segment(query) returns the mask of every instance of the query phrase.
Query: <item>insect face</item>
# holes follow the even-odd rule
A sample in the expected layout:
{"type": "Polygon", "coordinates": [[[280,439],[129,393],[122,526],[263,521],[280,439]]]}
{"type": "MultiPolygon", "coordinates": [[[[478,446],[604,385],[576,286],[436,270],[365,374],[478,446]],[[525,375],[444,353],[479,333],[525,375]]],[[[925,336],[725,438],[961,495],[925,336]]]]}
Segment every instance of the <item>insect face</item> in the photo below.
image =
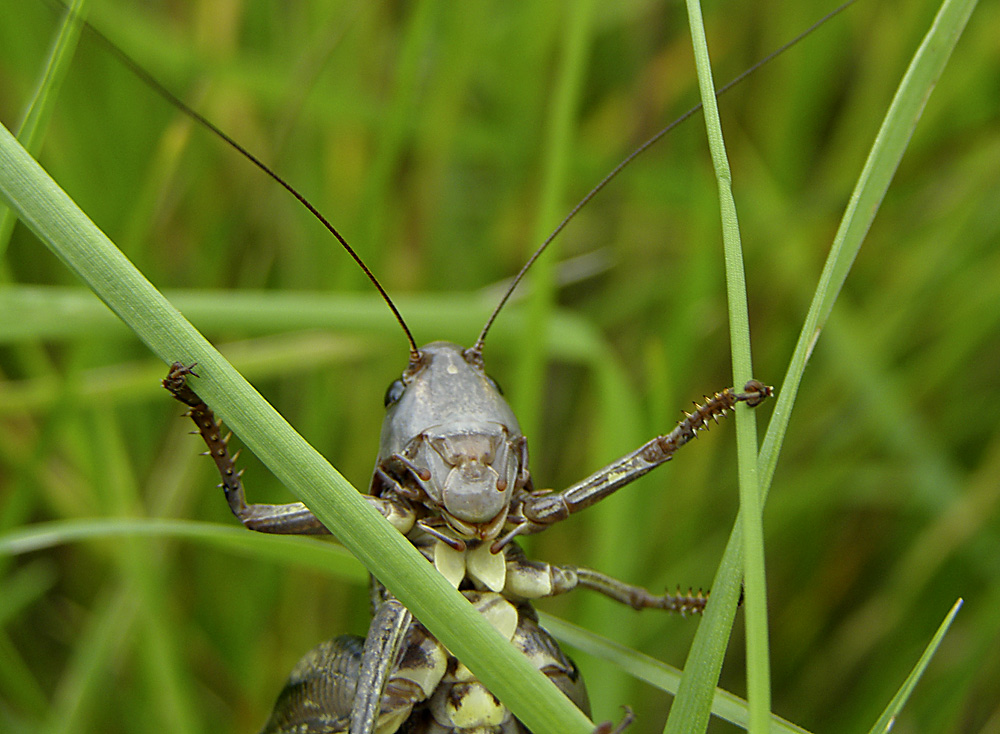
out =
{"type": "Polygon", "coordinates": [[[461,538],[495,539],[502,529],[512,494],[526,484],[527,474],[525,440],[512,410],[484,371],[480,359],[473,359],[462,346],[436,341],[420,349],[421,359],[410,367],[399,382],[393,382],[395,400],[389,405],[383,425],[377,464],[391,463],[394,479],[414,493],[414,497],[442,515],[451,530],[461,538]]]}

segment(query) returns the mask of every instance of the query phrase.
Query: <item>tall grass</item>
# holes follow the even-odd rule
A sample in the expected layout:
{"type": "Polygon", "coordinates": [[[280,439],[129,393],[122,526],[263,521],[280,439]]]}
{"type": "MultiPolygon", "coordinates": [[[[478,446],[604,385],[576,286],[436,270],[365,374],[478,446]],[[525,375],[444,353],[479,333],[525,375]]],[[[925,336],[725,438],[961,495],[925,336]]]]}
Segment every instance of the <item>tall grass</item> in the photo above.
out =
{"type": "MultiPolygon", "coordinates": [[[[765,514],[773,709],[809,729],[848,731],[871,725],[957,595],[970,601],[896,731],[982,731],[997,714],[996,456],[997,265],[996,100],[984,70],[996,65],[995,8],[982,7],[942,80],[806,373],[765,514]]],[[[466,295],[511,275],[552,221],[538,223],[558,60],[565,50],[566,11],[545,3],[455,10],[432,2],[410,8],[247,3],[222,16],[219,3],[191,4],[183,17],[149,15],[128,3],[93,2],[91,18],[188,100],[271,162],[322,207],[380,275],[420,339],[471,341],[496,296],[466,295]]],[[[342,252],[268,182],[153,96],[85,37],[49,124],[41,161],[158,287],[189,290],[175,301],[308,439],[358,486],[365,486],[375,456],[382,392],[406,360],[401,334],[342,252]]],[[[184,540],[110,540],[73,543],[6,562],[1,721],[12,731],[253,731],[297,657],[321,639],[366,627],[367,603],[359,569],[344,560],[343,580],[264,557],[265,538],[238,555],[184,540]]],[[[557,288],[547,370],[525,385],[518,362],[524,322],[514,310],[502,316],[486,347],[491,369],[520,411],[527,395],[539,413],[529,438],[537,484],[562,487],[672,424],[678,406],[731,382],[715,186],[701,126],[689,124],[629,169],[562,236],[558,261],[597,252],[598,273],[557,288]]],[[[0,488],[5,527],[58,519],[168,517],[234,524],[176,406],[157,386],[161,366],[19,228],[6,258],[14,285],[3,285],[0,488]]],[[[756,377],[777,383],[787,364],[834,229],[886,106],[934,11],[864,3],[732,93],[721,105],[745,252],[756,377]]],[[[710,583],[737,508],[733,428],[724,424],[646,480],[537,539],[531,553],[547,560],[591,565],[653,588],[710,583]]],[[[569,127],[561,212],[640,140],[697,98],[682,8],[635,3],[598,8],[585,36],[583,81],[569,127]]],[[[782,10],[724,4],[706,19],[717,79],[725,79],[811,22],[823,9],[803,2],[782,10]]],[[[635,613],[580,593],[541,606],[679,666],[698,622],[635,613]]],[[[26,100],[57,21],[44,5],[3,0],[0,114],[10,124],[26,100]]],[[[598,719],[617,717],[621,702],[637,708],[639,732],[661,728],[666,700],[603,662],[581,657],[598,719]]],[[[247,489],[257,501],[287,501],[288,492],[247,455],[247,489]]],[[[722,685],[744,693],[739,624],[722,685]]]]}

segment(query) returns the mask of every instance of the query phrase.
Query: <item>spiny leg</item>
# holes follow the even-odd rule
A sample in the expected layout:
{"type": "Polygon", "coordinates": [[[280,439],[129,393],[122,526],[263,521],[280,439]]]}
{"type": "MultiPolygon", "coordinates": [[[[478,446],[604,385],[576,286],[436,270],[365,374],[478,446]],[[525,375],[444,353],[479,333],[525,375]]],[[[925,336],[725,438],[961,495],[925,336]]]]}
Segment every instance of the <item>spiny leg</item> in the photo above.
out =
{"type": "Polygon", "coordinates": [[[221,424],[207,405],[192,389],[187,383],[187,375],[198,376],[193,370],[195,365],[186,366],[178,362],[174,362],[162,384],[175,398],[189,407],[187,415],[191,417],[208,448],[207,454],[214,460],[222,478],[221,485],[233,514],[248,528],[260,532],[282,534],[329,534],[329,532],[302,502],[279,505],[247,503],[241,479],[242,471],[235,471],[235,464],[239,451],[234,455],[229,453],[228,444],[232,434],[222,435],[221,424]]]}
{"type": "Polygon", "coordinates": [[[685,595],[679,588],[675,594],[666,593],[661,595],[653,594],[644,588],[626,583],[606,574],[584,567],[563,566],[563,570],[572,570],[577,575],[578,587],[594,590],[634,609],[659,609],[677,613],[683,616],[703,613],[709,595],[700,589],[696,592],[690,588],[685,595]]]}
{"type": "Polygon", "coordinates": [[[510,518],[515,524],[514,528],[493,544],[493,551],[497,552],[516,536],[539,532],[581,510],[589,507],[671,459],[678,449],[697,436],[698,432],[705,429],[732,410],[738,402],[744,402],[749,407],[755,407],[773,394],[773,389],[755,380],[750,380],[740,394],[730,388],[706,398],[703,404],[696,403],[694,412],[686,415],[670,433],[654,438],[636,450],[604,467],[585,479],[559,492],[543,491],[530,494],[511,509],[510,518]]]}
{"type": "MultiPolygon", "coordinates": [[[[249,529],[263,533],[305,535],[330,534],[328,530],[302,502],[283,504],[247,504],[241,477],[243,472],[234,470],[239,453],[230,454],[228,444],[232,434],[222,435],[221,424],[212,411],[187,383],[188,375],[198,376],[193,370],[195,365],[186,366],[179,362],[174,362],[162,384],[175,398],[189,407],[187,415],[191,417],[208,448],[206,454],[212,457],[222,477],[221,485],[233,514],[249,529]]],[[[415,518],[412,508],[405,500],[396,497],[380,498],[366,496],[367,500],[401,532],[406,533],[411,529],[415,518]]]]}
{"type": "Polygon", "coordinates": [[[509,598],[518,598],[530,600],[563,594],[578,588],[584,588],[596,591],[634,609],[657,609],[678,613],[682,615],[702,613],[709,597],[705,592],[689,590],[686,594],[679,591],[674,594],[654,594],[644,588],[626,583],[596,570],[572,565],[557,565],[528,558],[519,546],[512,544],[505,548],[506,577],[503,594],[509,598]]]}

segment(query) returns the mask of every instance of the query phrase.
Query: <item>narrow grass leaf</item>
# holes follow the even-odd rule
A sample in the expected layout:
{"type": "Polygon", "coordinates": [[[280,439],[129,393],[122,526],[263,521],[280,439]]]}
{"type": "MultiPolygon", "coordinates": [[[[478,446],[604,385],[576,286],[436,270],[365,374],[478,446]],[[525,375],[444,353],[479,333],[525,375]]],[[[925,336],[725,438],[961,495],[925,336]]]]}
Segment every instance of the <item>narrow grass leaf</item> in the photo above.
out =
{"type": "Polygon", "coordinates": [[[834,239],[787,371],[777,396],[777,403],[760,451],[761,483],[765,495],[773,476],[781,446],[804,369],[897,168],[927,101],[976,5],[978,0],[945,0],[907,69],[878,132],[834,239]]]}
{"type": "MultiPolygon", "coordinates": [[[[743,574],[746,586],[747,668],[751,731],[764,731],[770,723],[770,667],[768,653],[765,565],[760,493],[758,489],[756,423],[754,412],[741,408],[736,411],[740,504],[739,520],[743,529],[744,567],[743,574]]],[[[731,184],[732,178],[726,154],[700,5],[696,0],[688,0],[687,5],[709,145],[718,184],[724,247],[734,381],[737,389],[753,377],[745,277],[738,220],[731,184]]],[[[670,713],[665,732],[700,731],[710,716],[712,699],[728,640],[728,634],[718,634],[712,648],[703,650],[706,664],[687,676],[670,713]]],[[[719,606],[732,610],[735,596],[735,579],[731,579],[719,606]]],[[[731,616],[725,625],[731,625],[731,616]]]]}
{"type": "MultiPolygon", "coordinates": [[[[582,627],[544,613],[539,613],[543,626],[559,640],[586,653],[606,661],[620,668],[632,676],[666,692],[676,695],[682,674],[680,670],[663,662],[592,632],[582,627]]],[[[715,687],[711,707],[712,714],[744,729],[748,727],[748,706],[747,701],[723,689],[715,687]]],[[[770,732],[781,733],[810,734],[807,730],[774,714],[770,714],[770,732]]]]}
{"type": "MultiPolygon", "coordinates": [[[[758,459],[761,501],[765,501],[805,365],[878,208],[925,104],[976,4],[975,0],[945,0],[902,80],[874,143],[831,248],[786,374],[778,393],[772,416],[758,459]]],[[[671,710],[671,720],[677,710],[678,722],[699,720],[686,729],[676,728],[671,731],[703,731],[707,725],[707,684],[717,681],[721,662],[717,648],[727,640],[735,609],[732,589],[738,585],[742,571],[743,519],[737,518],[713,585],[713,604],[709,605],[692,645],[679,693],[671,710]],[[728,597],[716,606],[716,589],[721,589],[728,597]]]]}
{"type": "MultiPolygon", "coordinates": [[[[63,15],[63,19],[46,59],[41,77],[34,93],[27,105],[23,120],[17,130],[17,138],[28,151],[34,155],[38,153],[63,81],[70,67],[83,25],[82,20],[86,13],[87,0],[74,0],[63,15]]],[[[13,211],[6,207],[0,207],[0,276],[7,281],[6,266],[4,258],[17,217],[13,211]]]]}
{"type": "Polygon", "coordinates": [[[903,707],[906,703],[941,643],[963,603],[963,599],[958,599],[955,603],[930,641],[914,667],[890,702],[870,730],[868,734],[885,734],[891,730],[903,707]]]}

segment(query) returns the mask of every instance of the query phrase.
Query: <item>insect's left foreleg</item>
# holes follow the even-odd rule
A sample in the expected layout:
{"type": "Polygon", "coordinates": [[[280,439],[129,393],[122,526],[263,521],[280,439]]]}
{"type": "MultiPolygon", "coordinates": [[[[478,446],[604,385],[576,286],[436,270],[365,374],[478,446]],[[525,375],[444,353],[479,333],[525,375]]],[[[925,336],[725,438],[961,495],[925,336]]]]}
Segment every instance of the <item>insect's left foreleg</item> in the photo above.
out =
{"type": "Polygon", "coordinates": [[[709,421],[716,421],[734,408],[737,403],[742,402],[753,408],[773,394],[773,389],[755,380],[750,380],[740,394],[729,388],[696,405],[693,413],[685,413],[685,417],[670,433],[656,437],[635,451],[602,468],[587,478],[559,492],[542,491],[529,494],[512,507],[510,517],[516,524],[510,532],[493,545],[494,553],[503,548],[514,536],[536,533],[592,505],[671,459],[676,451],[695,437],[699,431],[709,427],[709,421]]]}

